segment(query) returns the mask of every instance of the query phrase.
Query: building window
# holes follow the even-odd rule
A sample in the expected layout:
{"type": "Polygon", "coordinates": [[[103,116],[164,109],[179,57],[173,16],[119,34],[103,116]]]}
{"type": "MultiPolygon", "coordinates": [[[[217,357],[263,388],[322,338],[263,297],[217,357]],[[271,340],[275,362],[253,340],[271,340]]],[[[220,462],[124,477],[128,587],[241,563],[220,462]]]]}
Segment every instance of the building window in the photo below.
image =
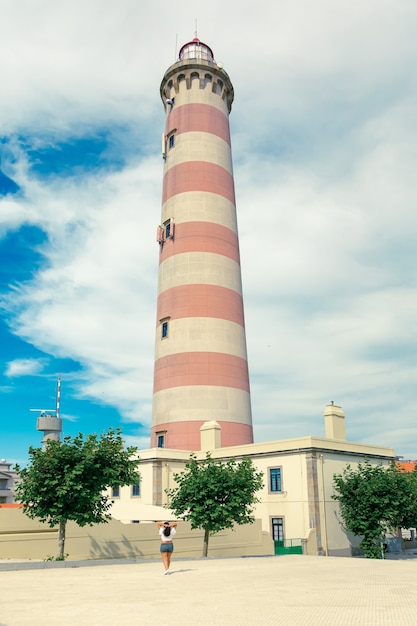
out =
{"type": "Polygon", "coordinates": [[[174,231],[175,225],[172,217],[164,221],[163,225],[164,231],[164,235],[166,240],[171,239],[169,238],[173,239],[174,235],[174,231]]]}
{"type": "Polygon", "coordinates": [[[269,478],[270,492],[281,492],[282,490],[281,477],[281,468],[273,468],[269,470],[269,478]]]}
{"type": "Polygon", "coordinates": [[[112,497],[115,498],[119,498],[120,496],[120,487],[118,486],[114,486],[116,487],[112,487],[112,497]]]}
{"type": "Polygon", "coordinates": [[[132,485],[132,497],[140,497],[140,483],[139,481],[132,485]]]}
{"type": "Polygon", "coordinates": [[[170,130],[170,131],[166,136],[167,147],[168,149],[172,149],[175,145],[175,135],[177,130],[178,129],[174,128],[170,130]]]}
{"type": "Polygon", "coordinates": [[[162,339],[167,338],[168,336],[168,321],[164,321],[163,323],[162,321],[162,333],[161,335],[162,339]]]}
{"type": "Polygon", "coordinates": [[[277,518],[272,518],[272,537],[274,541],[283,541],[284,539],[283,524],[283,520],[282,516],[277,518]]]}
{"type": "Polygon", "coordinates": [[[158,435],[157,443],[157,447],[160,448],[164,448],[165,446],[165,435],[158,435]]]}

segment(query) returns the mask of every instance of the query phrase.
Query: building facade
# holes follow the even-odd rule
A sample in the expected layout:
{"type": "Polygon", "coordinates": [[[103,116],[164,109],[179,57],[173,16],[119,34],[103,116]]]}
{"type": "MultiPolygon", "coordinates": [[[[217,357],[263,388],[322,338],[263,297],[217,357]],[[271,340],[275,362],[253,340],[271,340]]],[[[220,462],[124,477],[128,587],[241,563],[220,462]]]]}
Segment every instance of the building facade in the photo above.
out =
{"type": "MultiPolygon", "coordinates": [[[[201,430],[201,445],[196,457],[203,460],[207,451],[216,459],[223,459],[249,457],[258,471],[263,471],[264,488],[257,494],[260,500],[254,511],[254,517],[261,520],[263,531],[269,533],[274,540],[286,546],[302,546],[303,552],[309,554],[336,556],[350,556],[356,554],[359,540],[345,531],[340,514],[339,503],[333,500],[333,475],[343,472],[348,463],[353,469],[367,458],[370,463],[387,465],[395,459],[394,449],[346,441],[345,414],[341,408],[332,404],[327,406],[324,413],[325,437],[306,437],[220,448],[219,425],[214,422],[206,423],[201,430]]],[[[188,450],[175,450],[157,447],[139,452],[141,480],[137,495],[133,496],[132,487],[123,487],[117,492],[112,509],[112,516],[126,523],[150,520],[140,518],[140,506],[145,504],[170,508],[166,490],[175,486],[174,474],[183,471],[190,454],[188,450]]]]}
{"type": "Polygon", "coordinates": [[[0,459],[0,504],[9,504],[15,502],[14,495],[14,488],[18,480],[18,476],[16,472],[11,468],[11,463],[8,463],[6,459],[0,459]]]}
{"type": "Polygon", "coordinates": [[[231,81],[221,64],[216,63],[211,49],[196,38],[181,48],[178,61],[169,68],[163,77],[160,92],[166,115],[165,131],[162,138],[162,151],[164,162],[161,222],[157,229],[157,239],[160,251],[159,266],[151,446],[185,450],[198,450],[200,446],[200,428],[205,422],[216,420],[221,427],[221,445],[227,446],[253,443],[253,435],[236,211],[229,125],[229,119],[234,93],[231,81]]]}

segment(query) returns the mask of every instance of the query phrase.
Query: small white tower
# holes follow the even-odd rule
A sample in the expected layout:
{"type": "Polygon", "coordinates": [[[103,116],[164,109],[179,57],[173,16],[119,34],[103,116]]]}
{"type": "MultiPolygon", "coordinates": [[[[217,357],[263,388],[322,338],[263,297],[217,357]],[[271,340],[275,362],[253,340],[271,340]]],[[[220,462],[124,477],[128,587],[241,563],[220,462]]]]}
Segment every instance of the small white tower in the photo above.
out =
{"type": "Polygon", "coordinates": [[[42,440],[43,449],[45,449],[47,441],[52,440],[59,441],[62,430],[62,420],[60,417],[60,376],[58,376],[57,390],[56,405],[56,409],[29,409],[32,411],[39,412],[39,416],[37,419],[36,429],[44,433],[44,436],[42,440]]]}
{"type": "Polygon", "coordinates": [[[42,440],[43,448],[45,448],[48,440],[54,440],[59,441],[62,430],[62,419],[57,417],[46,411],[41,411],[40,415],[37,419],[37,430],[43,432],[44,436],[42,440]]]}

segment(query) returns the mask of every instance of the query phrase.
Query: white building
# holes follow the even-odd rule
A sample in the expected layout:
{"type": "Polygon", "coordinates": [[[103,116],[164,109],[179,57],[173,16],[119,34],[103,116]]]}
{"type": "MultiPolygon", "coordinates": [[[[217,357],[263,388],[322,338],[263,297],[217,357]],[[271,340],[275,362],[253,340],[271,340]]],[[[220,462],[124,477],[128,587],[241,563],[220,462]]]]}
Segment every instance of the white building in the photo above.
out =
{"type": "MultiPolygon", "coordinates": [[[[354,468],[366,459],[372,464],[389,464],[395,457],[394,449],[346,441],[345,418],[342,408],[330,404],[325,408],[325,437],[306,437],[220,448],[220,426],[215,422],[208,422],[201,428],[201,449],[195,453],[198,459],[204,459],[208,450],[215,459],[241,458],[246,455],[251,458],[256,468],[264,473],[264,487],[258,495],[262,501],[255,508],[255,518],[262,519],[262,529],[270,533],[279,551],[281,545],[287,549],[302,550],[307,554],[350,556],[356,554],[359,541],[344,530],[339,511],[339,504],[332,499],[334,474],[342,473],[348,463],[354,468]]],[[[146,510],[142,505],[169,506],[166,490],[175,486],[174,474],[182,471],[190,456],[189,450],[178,450],[163,448],[153,448],[139,451],[141,480],[140,484],[133,487],[122,487],[115,495],[112,516],[126,523],[149,520],[140,517],[146,510]]]]}
{"type": "Polygon", "coordinates": [[[16,472],[11,469],[11,463],[7,463],[6,459],[0,459],[0,504],[9,504],[14,502],[14,487],[18,480],[18,476],[16,472]]]}

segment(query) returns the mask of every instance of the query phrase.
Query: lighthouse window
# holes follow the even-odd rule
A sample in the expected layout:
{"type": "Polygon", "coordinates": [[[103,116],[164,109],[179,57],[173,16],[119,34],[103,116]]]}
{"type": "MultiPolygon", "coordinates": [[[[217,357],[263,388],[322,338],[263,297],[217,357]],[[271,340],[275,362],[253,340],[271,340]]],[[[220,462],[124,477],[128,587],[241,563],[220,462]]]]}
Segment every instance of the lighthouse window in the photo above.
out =
{"type": "Polygon", "coordinates": [[[177,130],[177,128],[171,128],[169,132],[167,133],[166,140],[168,149],[172,149],[175,145],[175,134],[177,130]]]}
{"type": "Polygon", "coordinates": [[[162,338],[167,338],[168,336],[168,321],[164,321],[162,324],[162,338]]]}
{"type": "Polygon", "coordinates": [[[157,447],[160,448],[164,448],[165,446],[165,436],[167,432],[166,430],[163,430],[155,432],[157,447]]]}
{"type": "Polygon", "coordinates": [[[172,219],[173,218],[171,218],[164,222],[165,236],[165,240],[172,239],[174,236],[174,223],[172,219]]]}

